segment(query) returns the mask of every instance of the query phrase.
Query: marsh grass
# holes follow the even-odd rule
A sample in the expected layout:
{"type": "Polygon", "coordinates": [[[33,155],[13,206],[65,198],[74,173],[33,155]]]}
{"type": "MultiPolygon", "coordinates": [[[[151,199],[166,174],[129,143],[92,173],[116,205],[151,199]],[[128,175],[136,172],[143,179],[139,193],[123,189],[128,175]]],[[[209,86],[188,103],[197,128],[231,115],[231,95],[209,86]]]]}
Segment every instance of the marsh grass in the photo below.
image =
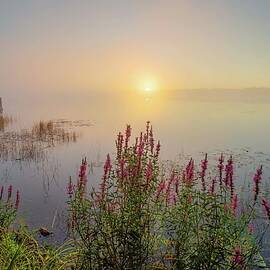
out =
{"type": "Polygon", "coordinates": [[[58,248],[47,246],[41,246],[27,227],[19,225],[15,226],[14,225],[15,220],[20,201],[19,192],[17,192],[16,199],[13,203],[12,196],[12,186],[9,186],[7,194],[7,198],[3,196],[3,188],[1,188],[0,211],[0,270],[38,270],[42,269],[46,270],[53,269],[71,269],[77,255],[76,251],[71,243],[67,242],[58,248]]]}
{"type": "Polygon", "coordinates": [[[13,123],[14,119],[12,117],[5,115],[4,115],[0,113],[0,132],[4,132],[6,127],[11,124],[13,123]]]}
{"type": "Polygon", "coordinates": [[[74,265],[75,258],[77,254],[73,247],[68,242],[58,248],[47,246],[41,246],[30,233],[28,229],[20,227],[19,229],[12,231],[2,231],[0,238],[0,265],[2,270],[38,270],[42,269],[46,270],[51,269],[71,269],[72,265],[74,265]]]}
{"type": "Polygon", "coordinates": [[[76,132],[68,130],[59,126],[59,124],[55,125],[53,121],[41,121],[38,123],[33,125],[33,126],[30,130],[26,129],[18,131],[10,131],[0,134],[0,158],[5,161],[9,160],[32,161],[36,161],[36,162],[44,160],[46,157],[46,151],[51,148],[60,145],[71,143],[75,143],[79,136],[76,132]]]}

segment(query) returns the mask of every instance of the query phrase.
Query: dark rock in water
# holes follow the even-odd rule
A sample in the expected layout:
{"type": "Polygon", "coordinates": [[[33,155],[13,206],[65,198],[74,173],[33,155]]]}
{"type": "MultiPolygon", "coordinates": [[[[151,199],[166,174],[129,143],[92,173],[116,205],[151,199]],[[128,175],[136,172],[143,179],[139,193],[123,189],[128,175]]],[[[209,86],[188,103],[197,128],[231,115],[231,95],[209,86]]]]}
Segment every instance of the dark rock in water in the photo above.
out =
{"type": "Polygon", "coordinates": [[[53,233],[49,231],[49,230],[44,227],[40,227],[38,231],[39,231],[39,232],[42,236],[46,237],[52,234],[53,234],[53,233]]]}

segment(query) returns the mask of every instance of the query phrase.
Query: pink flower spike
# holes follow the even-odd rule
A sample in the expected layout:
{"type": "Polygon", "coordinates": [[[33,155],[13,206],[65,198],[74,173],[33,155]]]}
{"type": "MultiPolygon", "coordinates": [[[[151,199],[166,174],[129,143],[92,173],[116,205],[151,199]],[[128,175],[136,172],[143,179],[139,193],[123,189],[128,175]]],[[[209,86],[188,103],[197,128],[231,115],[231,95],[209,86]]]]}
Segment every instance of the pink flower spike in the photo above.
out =
{"type": "Polygon", "coordinates": [[[147,143],[149,139],[149,131],[150,125],[150,121],[147,121],[146,124],[146,139],[147,143]]]}
{"type": "Polygon", "coordinates": [[[230,158],[227,162],[227,164],[225,170],[226,173],[225,178],[225,183],[226,187],[229,187],[231,192],[231,198],[233,198],[234,194],[234,189],[233,176],[234,172],[233,165],[233,160],[231,155],[230,158]]]}
{"type": "Polygon", "coordinates": [[[183,181],[187,186],[191,186],[193,182],[194,178],[194,160],[191,158],[183,173],[183,181]]]}
{"type": "Polygon", "coordinates": [[[79,174],[78,184],[78,188],[82,188],[85,189],[87,181],[86,173],[87,167],[87,163],[86,159],[87,158],[83,159],[80,167],[79,174]]]}
{"type": "Polygon", "coordinates": [[[210,194],[214,194],[215,192],[216,179],[215,176],[212,180],[211,187],[210,185],[209,192],[210,194]]]}
{"type": "Polygon", "coordinates": [[[104,166],[104,172],[103,179],[106,180],[111,170],[112,166],[110,156],[108,153],[106,159],[104,166]]]}
{"type": "Polygon", "coordinates": [[[258,197],[259,193],[259,187],[262,177],[262,166],[260,166],[257,170],[253,178],[254,184],[254,201],[256,201],[258,197]]]}
{"type": "Polygon", "coordinates": [[[206,191],[205,177],[208,164],[207,154],[206,152],[205,157],[201,162],[201,170],[200,174],[202,185],[202,190],[205,191],[206,191]]]}
{"type": "Polygon", "coordinates": [[[122,154],[122,151],[123,147],[124,137],[121,133],[120,131],[117,137],[116,143],[117,153],[117,157],[120,158],[122,154]]]}
{"type": "Polygon", "coordinates": [[[69,196],[71,198],[74,192],[74,185],[73,185],[71,177],[70,176],[69,182],[67,186],[67,193],[69,196]]]}
{"type": "Polygon", "coordinates": [[[119,163],[120,165],[120,172],[121,172],[120,176],[122,181],[124,180],[125,174],[124,170],[125,168],[125,159],[121,159],[119,163]]]}
{"type": "Polygon", "coordinates": [[[225,178],[225,184],[226,186],[230,186],[232,184],[233,170],[233,164],[232,155],[229,160],[228,159],[227,164],[225,168],[226,175],[225,178]]]}
{"type": "Polygon", "coordinates": [[[263,198],[262,200],[262,204],[264,207],[268,218],[270,221],[270,204],[267,200],[263,198]]]}
{"type": "Polygon", "coordinates": [[[156,157],[158,157],[160,152],[160,146],[161,148],[160,141],[158,141],[158,144],[156,146],[156,157]]]}
{"type": "Polygon", "coordinates": [[[162,181],[159,185],[157,189],[157,191],[156,198],[159,199],[161,194],[163,193],[166,187],[166,185],[164,181],[162,181]]]}
{"type": "Polygon", "coordinates": [[[153,154],[154,150],[154,140],[152,126],[150,127],[149,136],[149,141],[151,154],[153,154]]]}
{"type": "Polygon", "coordinates": [[[218,165],[219,177],[219,183],[221,187],[222,185],[222,180],[224,165],[224,157],[222,153],[221,155],[218,161],[219,161],[218,165]]]}
{"type": "Polygon", "coordinates": [[[127,125],[125,133],[125,152],[127,150],[129,141],[131,136],[131,126],[129,125],[127,125]]]}
{"type": "Polygon", "coordinates": [[[151,162],[149,159],[149,163],[148,161],[146,172],[145,175],[147,181],[147,185],[152,178],[153,176],[153,167],[151,162]]]}

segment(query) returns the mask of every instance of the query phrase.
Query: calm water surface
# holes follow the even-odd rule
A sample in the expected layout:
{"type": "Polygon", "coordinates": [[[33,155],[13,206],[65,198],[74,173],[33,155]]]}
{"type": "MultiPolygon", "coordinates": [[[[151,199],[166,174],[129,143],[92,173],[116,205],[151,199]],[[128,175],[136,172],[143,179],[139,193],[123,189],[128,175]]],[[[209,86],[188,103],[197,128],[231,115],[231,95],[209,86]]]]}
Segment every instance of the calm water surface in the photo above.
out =
{"type": "Polygon", "coordinates": [[[143,129],[146,121],[150,120],[154,128],[155,137],[161,141],[162,149],[161,156],[163,160],[177,160],[192,155],[199,162],[204,152],[208,152],[214,162],[220,152],[233,153],[238,164],[236,173],[239,177],[239,186],[248,187],[252,180],[252,172],[259,164],[263,163],[265,168],[264,187],[264,192],[268,194],[269,179],[270,153],[270,92],[263,90],[238,90],[232,91],[224,90],[194,90],[175,92],[167,95],[135,96],[111,95],[107,96],[103,94],[66,96],[54,95],[27,97],[18,97],[10,95],[2,96],[5,115],[13,116],[14,121],[10,125],[6,125],[0,134],[11,131],[19,132],[23,129],[28,129],[41,120],[69,121],[62,125],[67,130],[76,132],[79,136],[75,142],[58,144],[45,150],[47,156],[39,160],[23,160],[9,159],[0,163],[0,184],[13,184],[15,189],[20,189],[22,196],[22,202],[19,215],[32,227],[46,226],[56,233],[52,237],[58,240],[64,238],[65,203],[67,198],[66,193],[66,186],[69,175],[75,180],[77,174],[81,158],[86,157],[91,166],[88,179],[90,184],[96,185],[102,171],[102,163],[107,152],[114,153],[114,140],[118,132],[124,129],[126,124],[131,124],[134,135],[143,129]]]}

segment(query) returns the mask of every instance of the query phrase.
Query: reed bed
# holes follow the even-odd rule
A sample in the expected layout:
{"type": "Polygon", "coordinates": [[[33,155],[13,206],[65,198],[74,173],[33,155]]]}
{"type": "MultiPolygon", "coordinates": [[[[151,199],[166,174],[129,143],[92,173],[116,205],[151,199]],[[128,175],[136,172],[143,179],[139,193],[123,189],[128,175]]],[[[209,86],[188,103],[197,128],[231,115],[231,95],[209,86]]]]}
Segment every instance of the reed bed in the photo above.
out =
{"type": "Polygon", "coordinates": [[[35,125],[30,129],[26,129],[18,131],[11,131],[0,134],[0,158],[3,160],[12,160],[35,161],[40,161],[45,159],[46,155],[46,150],[53,147],[57,145],[61,145],[71,143],[75,143],[79,136],[76,132],[64,129],[53,123],[53,121],[41,121],[35,125]]]}
{"type": "Polygon", "coordinates": [[[13,118],[9,116],[5,115],[4,115],[0,113],[0,132],[3,132],[7,126],[13,123],[13,118]]]}

